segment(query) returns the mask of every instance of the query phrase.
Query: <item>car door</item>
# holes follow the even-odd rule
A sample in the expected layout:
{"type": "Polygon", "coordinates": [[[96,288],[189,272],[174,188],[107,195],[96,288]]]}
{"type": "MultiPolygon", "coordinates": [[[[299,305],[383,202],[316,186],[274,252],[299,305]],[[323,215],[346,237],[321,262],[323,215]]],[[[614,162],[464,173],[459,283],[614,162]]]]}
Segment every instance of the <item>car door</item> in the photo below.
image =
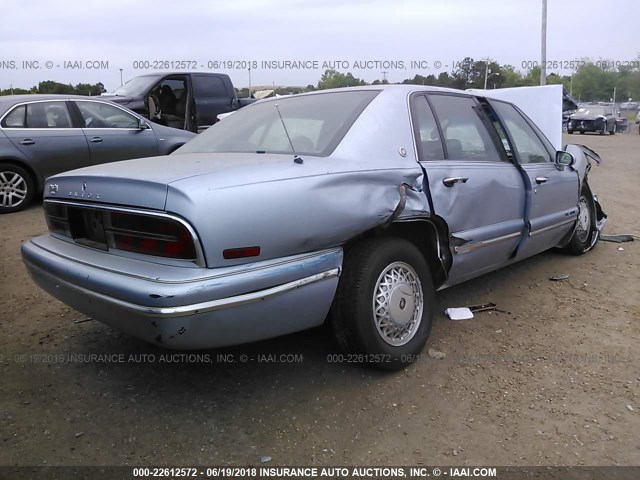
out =
{"type": "Polygon", "coordinates": [[[68,108],[68,103],[64,100],[47,100],[41,101],[28,102],[14,106],[3,118],[1,124],[3,131],[14,145],[28,160],[30,165],[42,179],[57,173],[89,165],[89,149],[80,125],[74,124],[68,108]]]}
{"type": "Polygon", "coordinates": [[[193,93],[195,101],[196,117],[197,126],[199,131],[206,128],[214,124],[218,114],[229,112],[234,110],[233,99],[235,95],[228,91],[224,79],[216,75],[193,74],[192,79],[193,93]]]}
{"type": "Polygon", "coordinates": [[[517,257],[524,258],[553,247],[569,232],[575,223],[578,211],[577,204],[579,196],[579,183],[578,174],[570,167],[555,164],[555,150],[539,129],[516,107],[511,104],[496,100],[489,101],[500,118],[516,157],[518,163],[521,167],[526,185],[527,199],[527,210],[525,216],[527,227],[527,234],[518,250],[517,257]]]}
{"type": "Polygon", "coordinates": [[[118,106],[109,103],[92,100],[74,100],[73,103],[84,123],[83,131],[88,143],[90,151],[90,160],[92,164],[97,164],[143,157],[154,156],[158,154],[158,141],[153,130],[149,125],[145,124],[148,128],[139,129],[139,119],[130,112],[118,106]]]}
{"type": "Polygon", "coordinates": [[[451,285],[500,267],[511,259],[524,232],[524,208],[525,196],[523,179],[517,168],[496,146],[499,141],[478,101],[473,96],[431,93],[426,95],[420,94],[412,98],[412,112],[420,162],[424,168],[429,187],[431,208],[434,214],[444,219],[448,225],[453,262],[446,285],[451,285]]]}

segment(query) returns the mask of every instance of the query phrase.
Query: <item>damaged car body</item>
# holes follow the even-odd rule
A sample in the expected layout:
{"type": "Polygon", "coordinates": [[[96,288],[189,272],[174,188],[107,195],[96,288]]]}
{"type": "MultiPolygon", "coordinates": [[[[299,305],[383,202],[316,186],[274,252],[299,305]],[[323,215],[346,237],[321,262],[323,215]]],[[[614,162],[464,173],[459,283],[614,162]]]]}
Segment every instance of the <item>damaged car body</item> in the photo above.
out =
{"type": "Polygon", "coordinates": [[[50,233],[23,243],[22,258],[36,283],[57,298],[89,316],[146,341],[172,349],[204,349],[255,341],[330,323],[340,347],[363,355],[363,361],[390,370],[409,364],[427,341],[433,319],[434,292],[557,246],[578,255],[594,247],[606,218],[588,184],[588,173],[598,154],[575,145],[556,152],[538,127],[512,103],[458,91],[406,85],[340,89],[267,100],[249,106],[228,117],[166,158],[139,159],[72,171],[48,180],[59,189],[45,191],[44,207],[50,233]]]}

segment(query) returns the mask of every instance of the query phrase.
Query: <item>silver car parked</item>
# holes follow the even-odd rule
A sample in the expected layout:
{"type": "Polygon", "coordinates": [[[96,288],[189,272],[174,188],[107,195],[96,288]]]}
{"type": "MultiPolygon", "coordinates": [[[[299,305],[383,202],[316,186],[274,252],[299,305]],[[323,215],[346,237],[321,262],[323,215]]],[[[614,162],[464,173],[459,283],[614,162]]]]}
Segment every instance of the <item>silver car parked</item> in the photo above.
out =
{"type": "Polygon", "coordinates": [[[141,157],[170,154],[196,135],[192,133],[151,123],[131,111],[116,104],[93,97],[33,94],[0,97],[0,213],[10,213],[24,209],[35,195],[42,192],[45,179],[50,175],[81,167],[141,157]]]}
{"type": "Polygon", "coordinates": [[[595,152],[574,145],[557,153],[539,129],[513,104],[458,91],[406,85],[343,89],[265,100],[234,113],[168,157],[122,162],[68,172],[49,179],[45,194],[45,211],[50,233],[22,244],[22,256],[32,277],[44,290],[89,316],[159,346],[178,349],[202,349],[255,341],[320,325],[328,318],[339,344],[365,362],[390,370],[410,363],[426,344],[434,314],[434,292],[557,246],[579,255],[595,245],[606,219],[586,180],[595,152]]]}

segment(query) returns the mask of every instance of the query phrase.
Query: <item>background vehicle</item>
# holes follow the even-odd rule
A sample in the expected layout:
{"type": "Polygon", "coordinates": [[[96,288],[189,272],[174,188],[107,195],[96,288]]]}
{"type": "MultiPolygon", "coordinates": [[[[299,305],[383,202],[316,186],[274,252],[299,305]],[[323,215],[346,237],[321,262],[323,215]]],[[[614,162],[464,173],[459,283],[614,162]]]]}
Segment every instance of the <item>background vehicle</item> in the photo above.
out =
{"type": "Polygon", "coordinates": [[[51,95],[0,96],[0,213],[11,213],[25,208],[36,194],[42,192],[45,179],[50,175],[81,167],[134,158],[169,154],[195,136],[193,133],[158,125],[151,126],[147,120],[120,106],[95,97],[51,95]]]}
{"type": "Polygon", "coordinates": [[[102,95],[112,101],[119,103],[157,123],[194,132],[199,132],[214,124],[218,114],[231,112],[255,101],[251,99],[238,99],[229,75],[216,73],[190,73],[178,72],[150,74],[135,77],[109,95],[102,95]]]}
{"type": "Polygon", "coordinates": [[[592,105],[586,105],[580,107],[576,112],[570,115],[567,124],[567,132],[572,135],[576,130],[583,134],[586,132],[597,132],[601,134],[609,133],[613,135],[616,133],[616,119],[612,106],[592,105]]]}
{"type": "Polygon", "coordinates": [[[22,244],[22,256],[33,279],[46,291],[95,319],[160,346],[181,349],[210,348],[259,340],[320,325],[328,317],[339,346],[380,368],[393,369],[409,364],[426,344],[433,318],[435,290],[446,288],[557,246],[581,255],[595,246],[606,219],[586,180],[595,152],[571,145],[558,153],[538,127],[512,103],[460,91],[405,85],[328,90],[259,102],[237,112],[182,147],[170,158],[145,159],[84,169],[51,178],[61,192],[46,192],[45,211],[51,233],[22,244]],[[70,202],[65,192],[83,189],[101,195],[100,200],[75,198],[70,202]]]}

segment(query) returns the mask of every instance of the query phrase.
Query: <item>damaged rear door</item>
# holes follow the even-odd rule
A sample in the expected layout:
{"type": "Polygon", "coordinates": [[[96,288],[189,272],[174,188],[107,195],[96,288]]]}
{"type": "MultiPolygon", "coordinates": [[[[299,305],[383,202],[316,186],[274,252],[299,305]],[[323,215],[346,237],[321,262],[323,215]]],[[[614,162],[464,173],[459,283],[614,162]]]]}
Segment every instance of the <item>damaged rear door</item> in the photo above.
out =
{"type": "Polygon", "coordinates": [[[496,145],[499,140],[478,101],[474,97],[445,93],[419,94],[412,96],[412,113],[419,160],[425,170],[429,188],[431,208],[434,214],[444,219],[449,227],[450,243],[453,261],[446,286],[461,282],[467,279],[495,269],[508,262],[513,256],[524,232],[525,191],[523,179],[517,168],[496,145]]]}

